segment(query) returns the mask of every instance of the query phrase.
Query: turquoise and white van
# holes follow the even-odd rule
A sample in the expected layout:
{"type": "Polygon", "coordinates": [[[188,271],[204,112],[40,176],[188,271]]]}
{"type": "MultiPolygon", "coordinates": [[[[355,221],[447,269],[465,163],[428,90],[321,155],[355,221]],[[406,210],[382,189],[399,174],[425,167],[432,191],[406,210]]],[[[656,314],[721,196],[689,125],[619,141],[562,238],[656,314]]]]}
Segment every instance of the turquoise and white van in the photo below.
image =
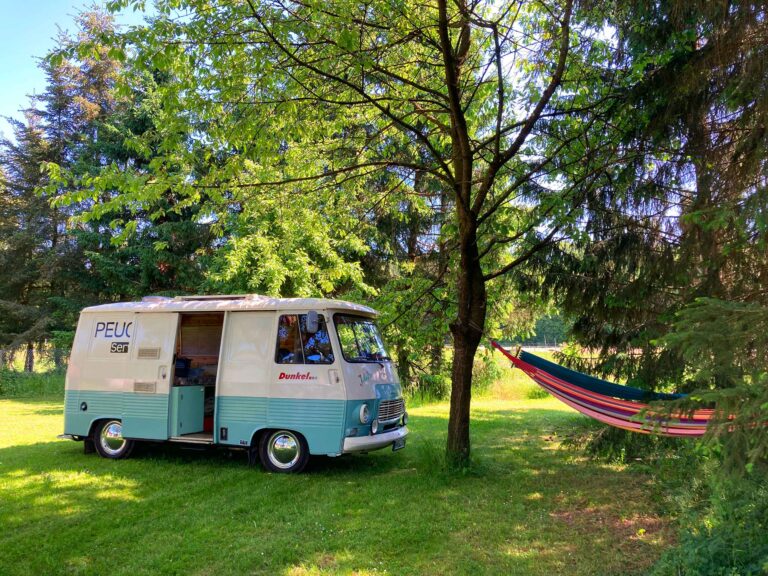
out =
{"type": "Polygon", "coordinates": [[[164,441],[247,449],[251,463],[259,459],[266,469],[277,472],[302,471],[311,454],[333,456],[390,447],[395,450],[405,447],[407,417],[401,387],[374,320],[377,313],[369,307],[343,301],[320,299],[277,299],[257,295],[225,296],[146,297],[140,302],[107,304],[83,309],[79,320],[66,379],[64,437],[84,441],[87,450],[95,449],[103,458],[127,458],[137,441],[164,441]]]}

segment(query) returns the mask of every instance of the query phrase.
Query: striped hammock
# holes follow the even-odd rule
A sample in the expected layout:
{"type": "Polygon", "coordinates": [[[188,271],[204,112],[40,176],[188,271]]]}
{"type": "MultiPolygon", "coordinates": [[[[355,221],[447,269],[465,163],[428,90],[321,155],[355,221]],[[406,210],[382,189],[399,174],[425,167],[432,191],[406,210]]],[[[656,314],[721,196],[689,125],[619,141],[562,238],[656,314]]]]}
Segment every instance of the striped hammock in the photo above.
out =
{"type": "Polygon", "coordinates": [[[714,410],[698,410],[691,413],[662,413],[647,403],[659,400],[671,400],[684,397],[680,394],[667,394],[650,392],[636,388],[616,384],[574,371],[524,351],[515,356],[493,340],[492,345],[503,353],[510,361],[556,398],[583,414],[609,425],[636,432],[679,437],[695,437],[703,435],[714,410]]]}

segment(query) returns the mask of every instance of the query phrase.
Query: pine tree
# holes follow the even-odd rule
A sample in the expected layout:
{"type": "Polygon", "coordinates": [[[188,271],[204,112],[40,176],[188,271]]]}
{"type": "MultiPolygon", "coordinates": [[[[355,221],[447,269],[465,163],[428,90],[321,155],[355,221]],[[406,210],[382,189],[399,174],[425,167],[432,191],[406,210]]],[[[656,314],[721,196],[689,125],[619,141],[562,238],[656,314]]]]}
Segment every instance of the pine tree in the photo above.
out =
{"type": "Polygon", "coordinates": [[[660,345],[660,339],[669,332],[675,313],[702,296],[747,302],[764,301],[768,262],[764,248],[765,228],[768,102],[765,97],[768,79],[764,63],[768,61],[766,7],[747,3],[665,1],[658,3],[628,3],[614,13],[614,22],[621,32],[622,62],[632,83],[614,119],[621,142],[619,161],[609,173],[609,183],[589,195],[584,234],[566,249],[542,254],[527,284],[559,299],[565,311],[575,317],[574,334],[581,344],[601,350],[599,365],[590,367],[573,359],[581,367],[629,379],[635,386],[672,387],[685,391],[701,384],[685,379],[690,369],[678,348],[660,345]]]}
{"type": "Polygon", "coordinates": [[[51,254],[57,239],[56,215],[46,200],[37,193],[38,188],[45,183],[40,164],[49,157],[50,149],[34,115],[28,112],[25,123],[10,119],[15,139],[0,141],[0,224],[0,267],[9,272],[0,276],[0,347],[12,350],[23,344],[31,345],[44,337],[50,324],[50,319],[47,301],[50,291],[49,271],[52,261],[51,254]]]}

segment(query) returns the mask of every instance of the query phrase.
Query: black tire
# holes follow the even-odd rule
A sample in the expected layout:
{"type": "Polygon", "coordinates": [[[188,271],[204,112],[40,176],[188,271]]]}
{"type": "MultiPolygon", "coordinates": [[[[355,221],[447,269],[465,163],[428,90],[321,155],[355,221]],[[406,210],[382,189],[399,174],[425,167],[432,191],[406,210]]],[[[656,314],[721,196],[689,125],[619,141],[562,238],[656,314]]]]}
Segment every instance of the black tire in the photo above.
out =
{"type": "Polygon", "coordinates": [[[134,448],[135,444],[133,440],[122,438],[122,424],[120,420],[113,419],[100,422],[95,426],[92,439],[97,453],[102,457],[112,459],[123,459],[129,457],[134,448]]]}
{"type": "Polygon", "coordinates": [[[268,471],[280,473],[300,473],[306,466],[309,460],[309,451],[307,443],[302,435],[288,430],[270,430],[262,434],[259,441],[259,456],[263,467],[268,471]]]}

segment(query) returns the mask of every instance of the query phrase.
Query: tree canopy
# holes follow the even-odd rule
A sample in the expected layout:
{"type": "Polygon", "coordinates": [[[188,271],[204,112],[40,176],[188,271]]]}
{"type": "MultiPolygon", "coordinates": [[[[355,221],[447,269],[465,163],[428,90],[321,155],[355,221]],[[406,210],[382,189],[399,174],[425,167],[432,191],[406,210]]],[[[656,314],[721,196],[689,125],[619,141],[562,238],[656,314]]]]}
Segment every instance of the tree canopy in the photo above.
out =
{"type": "MultiPolygon", "coordinates": [[[[279,196],[282,211],[305,205],[299,223],[317,213],[314,244],[335,246],[337,254],[346,252],[337,235],[346,242],[366,239],[357,222],[377,227],[369,218],[370,206],[411,196],[425,199],[418,208],[440,229],[415,232],[428,252],[450,253],[435,260],[453,263],[428,270],[426,292],[445,282],[456,308],[448,323],[453,337],[452,406],[448,452],[459,463],[469,455],[469,413],[473,359],[486,326],[489,283],[514,270],[542,248],[574,232],[585,193],[599,182],[612,144],[593,137],[604,132],[616,71],[610,66],[608,43],[600,39],[601,23],[589,10],[578,11],[569,0],[561,3],[446,3],[427,5],[377,1],[362,5],[339,2],[160,3],[152,25],[122,36],[124,50],[140,66],[166,74],[170,80],[163,93],[165,156],[149,171],[110,171],[96,184],[136,190],[139,196],[121,196],[121,202],[144,201],[168,187],[198,201],[203,194],[213,198],[216,212],[255,194],[279,196]],[[175,137],[191,124],[200,135],[187,141],[175,137]],[[195,168],[198,157],[215,158],[202,173],[195,168]],[[344,216],[356,213],[354,226],[344,216]]],[[[236,269],[252,243],[264,248],[269,240],[250,237],[233,243],[229,270],[236,269]]],[[[348,283],[350,273],[333,270],[334,279],[348,283]]],[[[321,257],[305,262],[311,266],[330,261],[321,257]]],[[[273,246],[293,246],[283,239],[273,246]]]]}
{"type": "MultiPolygon", "coordinates": [[[[483,338],[531,326],[529,310],[562,311],[578,344],[601,351],[599,364],[589,367],[645,387],[712,388],[762,386],[761,367],[734,351],[723,370],[691,370],[715,344],[685,327],[704,325],[701,308],[723,314],[733,306],[765,306],[766,9],[761,5],[737,2],[575,3],[571,0],[424,3],[400,1],[158,0],[145,24],[118,31],[107,13],[82,13],[77,36],[60,38],[59,48],[43,62],[49,85],[14,126],[14,138],[0,143],[0,263],[18,273],[2,277],[0,346],[16,347],[71,330],[82,305],[158,293],[257,292],[278,296],[328,296],[367,301],[380,308],[405,381],[442,390],[450,379],[451,409],[447,449],[450,462],[466,465],[470,452],[469,420],[474,359],[483,338]],[[452,345],[450,370],[445,365],[445,343],[452,345]]],[[[108,9],[144,8],[142,0],[114,0],[108,9]]],[[[587,365],[577,352],[571,363],[587,365]]]]}

